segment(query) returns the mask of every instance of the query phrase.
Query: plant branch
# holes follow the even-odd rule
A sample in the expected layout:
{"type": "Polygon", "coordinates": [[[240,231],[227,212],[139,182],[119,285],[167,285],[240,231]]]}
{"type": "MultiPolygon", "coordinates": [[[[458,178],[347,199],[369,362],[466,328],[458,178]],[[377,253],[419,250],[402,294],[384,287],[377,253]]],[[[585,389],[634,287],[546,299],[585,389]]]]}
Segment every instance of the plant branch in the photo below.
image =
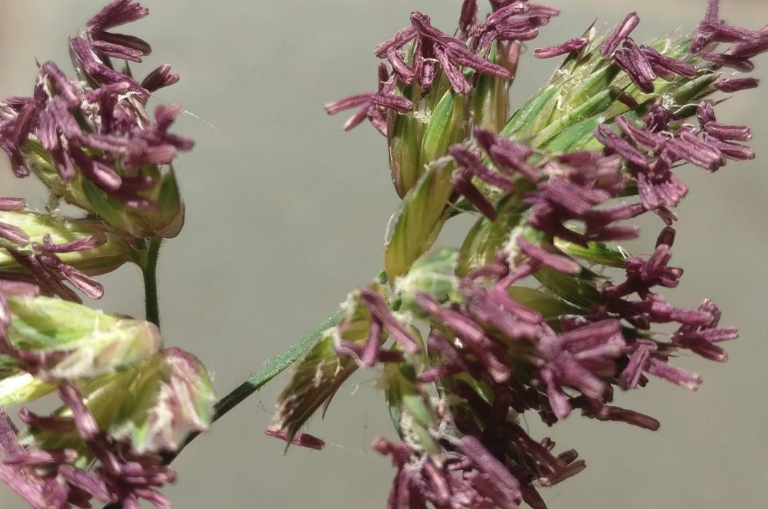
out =
{"type": "MultiPolygon", "coordinates": [[[[253,374],[241,384],[217,402],[215,406],[214,423],[237,406],[302,357],[314,345],[327,329],[337,325],[343,313],[339,310],[321,323],[317,327],[298,342],[289,347],[286,351],[266,363],[263,368],[253,374]]],[[[186,446],[197,437],[200,433],[192,433],[178,451],[168,453],[164,455],[165,464],[170,464],[186,446]]]]}
{"type": "Polygon", "coordinates": [[[146,319],[159,327],[160,322],[159,302],[157,280],[157,270],[159,255],[162,239],[158,238],[153,238],[149,244],[146,261],[142,268],[144,282],[146,319]]]}
{"type": "MultiPolygon", "coordinates": [[[[289,347],[286,351],[269,361],[258,371],[254,373],[245,381],[216,403],[213,422],[217,421],[242,402],[260,389],[275,377],[304,356],[309,350],[322,336],[326,330],[337,325],[342,316],[343,312],[339,310],[321,323],[298,342],[289,347]]],[[[166,465],[171,463],[180,454],[183,449],[197,437],[200,433],[194,433],[189,436],[184,444],[176,451],[164,454],[164,461],[166,465]]],[[[382,271],[374,279],[379,283],[384,285],[387,281],[386,272],[382,271]]]]}

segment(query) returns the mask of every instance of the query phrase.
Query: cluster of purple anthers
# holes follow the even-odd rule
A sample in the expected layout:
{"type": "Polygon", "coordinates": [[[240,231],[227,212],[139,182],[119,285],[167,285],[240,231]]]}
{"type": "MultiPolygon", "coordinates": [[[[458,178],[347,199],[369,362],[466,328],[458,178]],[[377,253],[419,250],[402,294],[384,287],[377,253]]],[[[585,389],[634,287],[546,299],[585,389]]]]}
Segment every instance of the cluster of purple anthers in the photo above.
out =
{"type": "Polygon", "coordinates": [[[71,39],[71,48],[79,80],[71,80],[52,61],[41,65],[33,96],[7,98],[0,111],[0,145],[10,158],[17,176],[27,176],[31,172],[23,155],[28,137],[33,134],[52,157],[54,165],[63,183],[71,182],[76,176],[75,167],[79,168],[84,176],[110,195],[131,207],[152,210],[156,205],[138,195],[136,191],[148,188],[150,183],[135,175],[136,169],[143,164],[170,164],[178,151],[192,149],[193,141],[167,132],[180,108],[162,106],[157,109],[155,122],[151,123],[142,109],[151,92],[177,82],[179,78],[166,64],[149,74],[142,83],[135,82],[127,68],[123,72],[113,69],[110,56],[137,62],[150,51],[150,45],[136,37],[111,33],[105,30],[146,17],[147,9],[128,0],[113,2],[88,22],[88,31],[71,39]],[[118,162],[122,171],[119,175],[114,168],[118,162]]]}
{"type": "MultiPolygon", "coordinates": [[[[111,57],[137,62],[151,51],[149,44],[133,36],[111,33],[109,29],[146,17],[148,9],[128,0],[115,0],[89,21],[87,33],[71,38],[71,50],[79,79],[71,79],[54,63],[49,61],[41,65],[32,97],[12,97],[0,103],[0,146],[9,157],[16,176],[27,177],[34,169],[35,146],[46,151],[64,189],[78,178],[88,180],[109,197],[131,209],[147,213],[159,213],[162,207],[143,193],[157,185],[156,181],[141,170],[144,165],[169,165],[180,151],[190,150],[194,146],[193,140],[167,132],[181,109],[177,106],[158,106],[152,123],[143,109],[150,93],[177,82],[180,77],[164,65],[153,71],[140,83],[136,82],[127,66],[122,72],[114,69],[111,57]]],[[[25,266],[44,292],[77,301],[76,295],[59,282],[64,279],[90,297],[99,298],[103,292],[99,284],[81,272],[60,262],[55,254],[96,248],[103,239],[99,237],[64,245],[36,244],[22,253],[11,251],[19,263],[25,266]]],[[[23,248],[29,244],[29,237],[17,227],[0,223],[0,237],[23,248]]],[[[26,204],[21,199],[5,198],[0,204],[0,210],[23,210],[26,204]]],[[[83,205],[80,201],[70,199],[66,190],[51,189],[74,204],[83,205]]]]}
{"type": "MultiPolygon", "coordinates": [[[[72,465],[81,458],[81,453],[76,449],[60,448],[49,450],[37,450],[21,445],[17,437],[18,431],[0,407],[0,451],[2,458],[0,465],[0,479],[36,509],[64,509],[72,507],[91,507],[92,499],[103,503],[120,502],[124,508],[138,509],[140,497],[160,507],[170,507],[170,502],[156,489],[176,480],[175,472],[164,464],[160,454],[135,452],[126,442],[116,440],[100,430],[78,387],[73,382],[63,382],[58,389],[62,401],[71,411],[71,417],[57,415],[39,416],[24,408],[18,413],[22,422],[37,433],[68,434],[75,432],[81,437],[91,456],[100,463],[92,472],[72,465]]],[[[51,354],[37,354],[15,348],[8,340],[11,312],[5,296],[28,296],[37,293],[28,283],[21,282],[15,286],[4,283],[0,299],[0,353],[12,358],[29,373],[34,375],[57,362],[69,352],[55,352],[51,354]]],[[[169,349],[169,354],[190,363],[189,369],[195,369],[188,354],[178,349],[169,349]]]]}
{"type": "MultiPolygon", "coordinates": [[[[170,165],[179,152],[192,149],[193,140],[168,132],[180,110],[179,106],[158,106],[152,122],[144,109],[151,93],[180,80],[167,64],[155,69],[139,84],[127,66],[117,71],[111,58],[137,62],[151,51],[149,44],[136,37],[110,32],[115,27],[146,17],[148,10],[132,0],[114,0],[88,22],[86,32],[70,39],[72,59],[78,76],[70,79],[53,61],[41,64],[32,97],[12,97],[0,103],[0,148],[9,156],[14,173],[21,178],[34,173],[49,187],[53,195],[85,210],[99,223],[102,209],[96,211],[91,196],[113,208],[116,218],[158,214],[165,218],[183,214],[183,207],[168,211],[151,194],[160,187],[161,168],[170,165]],[[97,195],[83,192],[91,185],[97,195]]],[[[16,347],[8,338],[13,319],[7,299],[43,295],[79,302],[78,295],[62,283],[67,282],[90,298],[101,298],[104,288],[86,273],[62,261],[62,255],[97,250],[107,242],[107,233],[138,250],[147,239],[133,238],[131,231],[101,223],[103,232],[56,244],[47,233],[40,242],[33,242],[23,228],[0,221],[0,241],[21,270],[0,274],[0,359],[56,388],[69,414],[44,417],[22,408],[20,418],[34,433],[79,435],[84,449],[39,450],[20,443],[15,426],[0,408],[0,479],[36,509],[91,507],[91,501],[122,504],[125,509],[140,509],[140,498],[164,508],[171,503],[156,489],[175,480],[175,473],[164,464],[158,449],[140,453],[124,440],[118,440],[100,429],[81,391],[86,382],[47,379],[43,372],[73,351],[36,353],[16,347]],[[85,457],[94,467],[82,464],[85,457]]],[[[160,353],[183,367],[179,373],[171,373],[170,384],[190,384],[189,374],[199,370],[199,363],[182,350],[165,349],[160,353]]],[[[175,406],[166,417],[175,421],[183,403],[174,399],[174,388],[163,388],[164,405],[175,406]]],[[[27,207],[23,199],[0,198],[0,212],[21,212],[27,207]]],[[[92,269],[90,275],[112,270],[126,260],[121,260],[115,266],[92,269]]],[[[185,387],[184,394],[193,395],[192,387],[185,387]]]]}
{"type": "MultiPolygon", "coordinates": [[[[16,296],[45,294],[58,296],[64,299],[80,303],[80,297],[61,282],[67,282],[90,298],[98,299],[103,296],[104,290],[101,284],[85,273],[61,261],[58,254],[91,250],[100,247],[108,240],[102,233],[62,244],[54,244],[48,234],[42,243],[32,242],[27,234],[19,227],[0,222],[0,237],[12,243],[7,252],[27,271],[28,275],[10,277],[4,274],[0,279],[0,295],[4,294],[16,296]],[[21,248],[31,245],[31,252],[18,252],[14,246],[21,248]]],[[[0,211],[19,211],[27,208],[24,200],[13,198],[2,198],[0,202],[0,211]]]]}
{"type": "Polygon", "coordinates": [[[464,2],[460,22],[460,30],[464,36],[463,40],[442,32],[431,25],[429,16],[415,11],[411,16],[411,25],[401,30],[391,39],[377,46],[373,51],[376,56],[387,61],[391,67],[391,71],[382,63],[379,67],[379,90],[375,93],[359,94],[326,105],[326,110],[330,115],[355,107],[361,108],[344,126],[348,130],[358,125],[366,118],[386,137],[386,110],[391,109],[404,114],[415,108],[411,101],[394,93],[396,84],[417,84],[425,94],[429,92],[440,71],[444,73],[453,89],[459,94],[469,94],[474,88],[460,68],[475,70],[477,74],[493,75],[504,79],[512,79],[519,53],[515,50],[516,46],[508,46],[509,54],[504,67],[488,61],[485,57],[493,41],[516,42],[531,40],[537,36],[539,27],[547,24],[552,16],[559,14],[558,9],[522,2],[513,2],[490,15],[484,23],[476,23],[477,4],[476,0],[464,2]],[[410,43],[409,50],[403,49],[410,43]]]}
{"type": "Polygon", "coordinates": [[[20,417],[26,425],[41,432],[66,433],[76,429],[99,464],[93,471],[87,471],[72,465],[79,457],[78,451],[69,449],[53,451],[30,451],[19,445],[16,439],[16,431],[7,416],[0,409],[0,446],[6,451],[0,468],[0,479],[36,509],[45,509],[78,507],[89,508],[93,500],[106,504],[118,501],[125,509],[140,509],[139,499],[144,499],[161,508],[170,507],[170,501],[156,489],[176,480],[176,473],[163,463],[163,457],[155,454],[138,454],[125,443],[118,442],[101,432],[91,412],[83,402],[79,389],[73,384],[65,384],[59,390],[60,399],[72,410],[73,417],[41,417],[25,409],[20,412],[20,417]]]}
{"type": "MultiPolygon", "coordinates": [[[[517,416],[531,409],[549,426],[578,408],[584,416],[602,421],[619,421],[655,431],[660,425],[653,417],[612,405],[614,385],[626,391],[648,384],[650,375],[693,390],[701,383],[699,376],[668,363],[682,349],[719,362],[728,357],[718,343],[738,337],[736,329],[719,327],[720,311],[708,298],[696,310],[673,307],[656,290],[676,287],[684,271],[669,265],[675,232],[670,226],[678,218],[672,210],[689,191],[672,170],[683,162],[714,172],[730,161],[752,160],[754,152],[738,142],[751,139],[749,128],[718,123],[712,104],[702,98],[715,90],[729,93],[758,86],[756,78],[714,78],[706,94],[694,96],[698,127],[684,122],[692,114],[677,116],[659,95],[640,105],[635,97],[654,92],[660,81],[677,82],[720,73],[723,66],[746,72],[754,68],[749,59],[768,49],[768,32],[731,27],[718,18],[718,0],[712,0],[685,57],[675,59],[651,47],[636,44],[629,36],[640,20],[633,12],[606,36],[595,54],[621,70],[637,90],[617,98],[630,111],[597,125],[588,148],[552,153],[478,125],[472,130],[473,140],[451,146],[445,151],[453,167],[453,205],[460,196],[490,224],[507,212],[503,204],[516,199],[524,219],[507,230],[507,239],[493,261],[456,276],[453,297],[394,281],[396,296],[413,300],[410,312],[430,325],[429,337],[423,342],[398,311],[378,288],[364,289],[355,295],[371,316],[365,338],[343,339],[359,323],[341,323],[335,344],[337,356],[354,359],[361,367],[407,365],[414,369],[413,384],[437,384],[440,397],[431,399],[432,423],[411,416],[426,428],[414,433],[412,421],[398,423],[401,443],[377,437],[373,448],[391,457],[398,471],[389,501],[389,508],[514,508],[524,502],[537,509],[546,507],[533,485],[549,486],[580,472],[585,465],[572,450],[555,455],[552,440],[535,441],[517,424],[517,416]],[[650,257],[619,257],[627,278],[617,285],[601,277],[590,280],[575,254],[564,252],[563,243],[583,248],[638,237],[639,229],[621,223],[647,212],[657,213],[666,224],[650,257]],[[555,288],[546,294],[552,303],[570,308],[552,315],[514,299],[516,284],[530,276],[543,276],[576,286],[577,300],[555,288]],[[675,323],[678,329],[665,335],[653,330],[653,325],[675,323]],[[719,43],[732,43],[725,53],[714,52],[719,43]],[[387,337],[393,338],[396,346],[384,347],[387,337]]],[[[410,25],[376,48],[375,55],[390,62],[391,74],[382,63],[380,91],[327,105],[328,113],[363,105],[348,127],[367,117],[386,135],[386,108],[405,115],[415,104],[398,93],[404,85],[419,85],[424,100],[442,73],[456,94],[472,94],[479,74],[511,80],[519,50],[503,67],[487,60],[492,43],[529,41],[557,10],[521,1],[492,2],[493,12],[482,22],[477,21],[477,2],[465,0],[455,37],[431,27],[428,16],[413,12],[410,25]]],[[[592,41],[586,36],[534,51],[535,57],[546,58],[578,52],[592,41]]],[[[289,388],[281,401],[296,405],[289,388]]],[[[283,412],[277,423],[290,430],[283,412]]],[[[404,198],[418,200],[419,188],[404,198]]]]}

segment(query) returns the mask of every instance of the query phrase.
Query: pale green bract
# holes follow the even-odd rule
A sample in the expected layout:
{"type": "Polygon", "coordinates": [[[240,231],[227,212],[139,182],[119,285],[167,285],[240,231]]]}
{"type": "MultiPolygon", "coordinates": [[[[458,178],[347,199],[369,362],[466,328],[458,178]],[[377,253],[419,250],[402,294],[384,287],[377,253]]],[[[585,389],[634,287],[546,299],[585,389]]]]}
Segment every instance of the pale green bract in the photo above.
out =
{"type": "Polygon", "coordinates": [[[36,368],[34,377],[22,371],[15,360],[8,356],[0,356],[0,406],[16,405],[37,399],[53,391],[59,382],[65,380],[78,381],[92,379],[131,367],[149,358],[159,351],[162,344],[158,328],[149,322],[116,316],[78,304],[55,298],[43,297],[18,297],[7,299],[12,316],[12,322],[7,334],[9,347],[41,357],[41,364],[36,368]]]}
{"type": "Polygon", "coordinates": [[[29,236],[31,242],[25,246],[12,245],[0,238],[0,273],[9,274],[24,274],[27,270],[9,253],[8,248],[19,254],[30,254],[34,252],[32,243],[43,244],[45,236],[49,236],[53,244],[63,244],[95,236],[103,237],[106,241],[99,246],[81,251],[71,251],[56,254],[63,264],[69,265],[89,275],[96,275],[106,273],[116,269],[125,263],[132,261],[131,250],[121,238],[105,227],[102,221],[87,219],[71,219],[28,211],[0,211],[0,222],[19,228],[29,236]]]}

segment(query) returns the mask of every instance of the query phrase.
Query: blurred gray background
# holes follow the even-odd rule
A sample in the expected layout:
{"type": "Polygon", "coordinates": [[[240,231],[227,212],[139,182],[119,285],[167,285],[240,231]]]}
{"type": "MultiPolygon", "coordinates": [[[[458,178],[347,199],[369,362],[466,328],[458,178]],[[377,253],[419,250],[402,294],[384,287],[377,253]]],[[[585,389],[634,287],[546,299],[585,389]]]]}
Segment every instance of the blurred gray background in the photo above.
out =
{"type": "MultiPolygon", "coordinates": [[[[428,11],[436,26],[452,32],[461,0],[255,0],[144,0],[152,15],[124,30],[149,40],[155,50],[136,73],[141,76],[161,63],[171,63],[183,81],[158,93],[153,102],[179,102],[188,110],[175,129],[198,140],[196,151],[182,156],[178,166],[188,211],[186,228],[163,249],[160,277],[164,340],[199,354],[213,374],[219,395],[226,393],[266,360],[278,354],[335,310],[348,291],[363,284],[379,270],[386,222],[398,203],[389,180],[384,140],[367,124],[345,135],[341,128],[345,117],[326,118],[323,103],[376,86],[374,46],[407,24],[410,10],[428,11]]],[[[548,431],[533,417],[527,421],[533,437],[553,436],[560,450],[576,448],[589,466],[575,478],[542,492],[551,509],[739,508],[764,507],[768,499],[768,402],[766,396],[767,329],[768,175],[763,167],[768,159],[767,87],[738,94],[721,110],[721,122],[752,125],[758,160],[745,164],[733,164],[713,175],[692,167],[681,171],[692,192],[681,206],[674,265],[686,268],[681,287],[666,294],[674,304],[693,306],[709,295],[724,309],[724,324],[740,326],[742,339],[727,345],[731,360],[723,366],[686,355],[678,364],[703,374],[705,385],[695,394],[655,380],[647,389],[617,396],[618,404],[652,414],[663,422],[659,433],[572,417],[548,431]]],[[[350,382],[338,394],[325,421],[313,420],[309,430],[328,442],[322,453],[294,448],[283,458],[283,444],[264,435],[284,376],[247,401],[186,450],[176,464],[181,482],[167,490],[177,508],[384,508],[393,472],[387,460],[371,452],[368,445],[377,433],[393,434],[372,371],[350,382]]],[[[106,0],[0,0],[0,96],[31,94],[36,72],[35,59],[57,61],[68,71],[67,35],[77,32],[106,0]]],[[[578,35],[598,16],[601,23],[615,25],[629,10],[638,10],[642,21],[636,40],[693,28],[703,14],[706,0],[547,0],[564,12],[542,31],[522,62],[512,96],[515,106],[545,83],[556,62],[531,59],[532,47],[553,44],[578,35]]],[[[138,316],[144,311],[138,269],[129,265],[103,279],[108,293],[97,306],[138,316]]],[[[768,22],[768,1],[723,0],[724,16],[733,23],[756,29],[768,22]]],[[[36,182],[14,180],[2,158],[2,195],[25,195],[33,205],[44,203],[45,191],[36,182]]],[[[441,244],[457,246],[468,223],[452,224],[441,244]]],[[[643,248],[649,249],[661,224],[649,217],[643,248]]],[[[0,508],[25,507],[0,485],[0,508]]],[[[767,78],[768,58],[759,58],[757,76],[767,78]]]]}

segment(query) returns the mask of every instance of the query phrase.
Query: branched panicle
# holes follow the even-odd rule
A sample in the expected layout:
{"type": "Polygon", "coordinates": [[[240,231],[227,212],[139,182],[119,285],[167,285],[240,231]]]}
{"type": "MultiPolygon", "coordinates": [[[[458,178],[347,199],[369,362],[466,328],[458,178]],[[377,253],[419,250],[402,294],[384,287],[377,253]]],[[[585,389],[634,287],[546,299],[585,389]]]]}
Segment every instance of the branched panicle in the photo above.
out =
{"type": "MultiPolygon", "coordinates": [[[[478,0],[468,0],[463,3],[459,19],[458,37],[447,34],[432,26],[430,17],[420,12],[412,12],[410,25],[397,32],[393,37],[374,48],[374,55],[390,64],[391,71],[380,68],[380,85],[377,93],[360,94],[326,105],[326,110],[330,115],[349,108],[360,107],[359,112],[344,125],[347,130],[357,125],[367,117],[382,134],[387,135],[385,117],[388,109],[404,115],[413,110],[416,102],[430,93],[443,80],[458,94],[467,95],[471,93],[481,75],[487,75],[510,81],[514,76],[519,43],[537,37],[539,27],[546,25],[552,17],[560,14],[557,9],[516,1],[498,10],[482,22],[478,22],[478,0]],[[487,58],[492,43],[499,43],[506,57],[494,63],[487,58]],[[418,86],[419,91],[413,102],[400,97],[402,86],[418,86]]],[[[557,49],[561,54],[580,49],[584,45],[579,41],[569,41],[566,47],[557,49]]],[[[445,90],[441,86],[436,94],[442,94],[445,90]]]]}
{"type": "MultiPolygon", "coordinates": [[[[402,200],[387,229],[383,274],[366,287],[349,294],[335,326],[315,334],[319,339],[296,368],[267,434],[291,444],[321,450],[325,442],[299,430],[359,368],[376,368],[399,439],[375,438],[372,448],[391,459],[396,470],[388,508],[488,509],[547,508],[537,490],[562,482],[586,468],[574,449],[557,452],[551,439],[534,440],[520,423],[532,411],[549,427],[577,411],[587,419],[625,423],[654,432],[661,424],[653,417],[613,404],[618,392],[642,388],[658,379],[696,391],[702,377],[671,362],[684,350],[719,363],[728,359],[720,343],[738,338],[736,328],[720,326],[721,311],[709,298],[693,309],[674,306],[660,292],[681,285],[683,270],[672,262],[677,207],[689,191],[678,169],[687,162],[710,172],[754,158],[749,127],[724,122],[716,96],[757,88],[758,79],[727,73],[752,71],[755,57],[768,50],[768,31],[729,26],[721,17],[718,0],[711,0],[695,34],[641,45],[632,38],[641,17],[634,11],[602,36],[593,26],[561,43],[532,51],[536,58],[565,57],[547,84],[511,115],[508,91],[519,71],[523,42],[533,40],[559,10],[523,0],[492,0],[485,16],[476,0],[463,1],[453,30],[442,31],[422,12],[411,12],[409,24],[373,50],[379,62],[377,90],[326,104],[327,114],[357,109],[344,126],[348,130],[367,120],[386,138],[393,185],[402,200]],[[648,212],[665,222],[649,255],[632,254],[615,243],[640,236],[640,229],[627,222],[648,212]],[[448,218],[467,213],[478,216],[460,249],[431,250],[448,218]],[[621,277],[603,276],[606,267],[624,270],[621,277]]],[[[17,176],[37,175],[54,195],[87,212],[85,220],[27,211],[24,200],[0,197],[0,381],[17,390],[0,389],[0,478],[35,508],[87,507],[93,501],[137,509],[142,499],[164,508],[171,504],[157,489],[176,479],[161,455],[179,451],[188,435],[206,430],[214,420],[211,380],[201,363],[187,351],[164,347],[156,323],[96,312],[80,304],[79,293],[98,299],[104,290],[94,277],[131,261],[154,271],[159,240],[179,234],[185,212],[171,162],[195,143],[170,131],[182,107],[158,106],[151,120],[145,109],[149,95],[180,80],[167,64],[137,81],[128,67],[152,51],[148,42],[113,30],[148,15],[148,10],[132,0],[114,0],[87,23],[87,30],[69,41],[78,79],[71,79],[52,61],[41,65],[32,97],[12,97],[0,104],[0,144],[17,176]],[[18,431],[1,408],[35,399],[56,392],[64,405],[49,416],[19,411],[27,431],[18,431]],[[118,71],[112,59],[126,60],[126,67],[118,71]]]]}
{"type": "MultiPolygon", "coordinates": [[[[682,349],[721,363],[728,358],[720,343],[738,338],[737,329],[720,326],[720,309],[708,298],[693,310],[671,305],[659,291],[679,286],[684,270],[671,264],[676,207],[689,192],[677,169],[686,162],[714,173],[731,162],[753,159],[750,128],[719,121],[712,93],[732,93],[758,87],[756,78],[725,75],[724,67],[750,72],[754,57],[768,49],[767,33],[728,26],[719,16],[718,1],[710,0],[704,20],[691,36],[642,45],[630,37],[641,20],[635,11],[602,37],[592,28],[564,43],[534,50],[535,58],[566,57],[548,84],[510,117],[506,93],[518,66],[520,42],[532,39],[558,10],[520,0],[491,1],[491,11],[483,20],[476,1],[463,2],[454,37],[433,27],[428,16],[413,12],[410,25],[374,50],[391,65],[387,93],[409,100],[410,109],[380,106],[375,115],[386,116],[391,171],[402,204],[389,225],[384,264],[392,287],[388,297],[378,283],[350,295],[347,318],[325,336],[300,365],[282,397],[274,426],[289,443],[309,417],[355,369],[377,365],[400,441],[375,438],[373,449],[391,458],[397,471],[388,503],[389,508],[515,508],[524,503],[538,509],[547,508],[537,489],[563,481],[586,467],[574,450],[554,454],[552,440],[533,440],[518,423],[522,415],[532,410],[549,426],[577,411],[589,419],[627,423],[646,430],[657,430],[661,424],[653,417],[614,405],[615,393],[645,387],[654,377],[695,391],[702,377],[670,363],[682,349]],[[640,236],[640,229],[626,222],[650,211],[666,222],[650,255],[633,255],[613,243],[640,236]],[[460,249],[428,252],[448,217],[469,211],[480,215],[460,249]],[[602,277],[589,266],[622,268],[624,278],[602,277]],[[658,324],[671,324],[673,332],[661,332],[658,324]],[[491,118],[501,112],[506,118],[500,125],[491,118]],[[536,279],[540,289],[531,290],[529,280],[536,279]]],[[[346,100],[369,114],[375,93],[346,100]]]]}
{"type": "MultiPolygon", "coordinates": [[[[72,54],[78,76],[71,79],[55,62],[45,62],[40,67],[32,97],[11,97],[0,104],[0,147],[8,154],[16,176],[24,177],[33,173],[47,185],[54,199],[62,199],[104,220],[104,226],[140,239],[155,235],[171,237],[177,234],[183,221],[183,207],[177,192],[175,178],[168,169],[180,151],[192,150],[194,141],[168,132],[180,109],[176,106],[156,108],[154,121],[150,120],[144,108],[150,92],[177,82],[179,77],[166,64],[150,74],[141,86],[126,68],[123,72],[115,70],[110,57],[136,61],[149,52],[149,45],[136,37],[111,33],[109,29],[146,17],[148,10],[132,0],[115,0],[89,21],[87,33],[70,39],[72,54]]],[[[29,232],[14,223],[27,224],[29,215],[9,214],[0,218],[0,235],[8,252],[23,273],[38,286],[39,292],[79,302],[79,297],[61,282],[67,282],[91,298],[100,298],[104,290],[89,276],[98,272],[91,267],[85,272],[76,265],[62,261],[60,254],[97,250],[106,240],[102,233],[93,237],[104,242],[65,242],[54,250],[51,238],[44,239],[43,232],[31,243],[29,232]]],[[[24,210],[24,205],[5,200],[0,211],[24,210]]],[[[100,267],[101,272],[112,270],[124,262],[124,257],[115,267],[100,267]]]]}
{"type": "Polygon", "coordinates": [[[56,192],[77,206],[86,206],[72,197],[84,184],[74,181],[78,175],[91,182],[108,197],[138,211],[158,213],[158,205],[145,195],[154,194],[145,192],[159,187],[160,175],[138,175],[137,165],[170,165],[180,151],[189,151],[193,145],[193,141],[178,135],[148,136],[147,132],[167,131],[173,116],[151,122],[144,108],[150,93],[179,81],[179,76],[164,65],[149,74],[140,85],[126,68],[122,73],[114,68],[111,57],[137,62],[150,51],[149,44],[135,37],[107,32],[110,28],[137,20],[147,15],[148,10],[131,0],[115,0],[89,21],[87,33],[71,38],[71,50],[79,79],[69,78],[53,61],[41,65],[33,98],[13,98],[3,103],[3,114],[0,120],[0,147],[10,156],[16,176],[26,176],[35,171],[56,192]],[[54,168],[60,183],[52,183],[53,175],[42,174],[47,168],[54,168]]]}
{"type": "Polygon", "coordinates": [[[151,93],[180,80],[167,64],[159,67],[139,83],[133,78],[127,62],[140,62],[151,50],[149,44],[137,37],[112,32],[114,28],[145,17],[149,10],[132,0],[114,0],[88,22],[86,32],[69,40],[77,77],[70,77],[53,61],[41,64],[31,97],[12,97],[0,103],[0,147],[10,158],[13,171],[19,178],[35,174],[52,193],[47,213],[30,211],[22,198],[0,197],[0,461],[0,479],[35,509],[66,509],[118,502],[125,509],[139,509],[141,499],[166,509],[171,503],[158,489],[176,480],[176,473],[164,464],[162,453],[178,451],[188,434],[206,430],[213,420],[213,396],[210,379],[201,362],[183,350],[163,347],[157,324],[91,309],[81,304],[81,296],[99,300],[105,289],[94,277],[114,270],[129,261],[147,269],[148,245],[178,234],[183,224],[184,209],[172,165],[179,152],[192,150],[194,141],[169,130],[182,109],[178,106],[157,106],[152,121],[144,108],[151,93]],[[2,409],[21,404],[58,392],[63,405],[48,417],[21,408],[18,415],[28,429],[18,431],[2,409]],[[83,211],[80,218],[63,217],[56,208],[61,198],[83,211]],[[126,60],[126,67],[118,72],[112,59],[126,60]]]}

